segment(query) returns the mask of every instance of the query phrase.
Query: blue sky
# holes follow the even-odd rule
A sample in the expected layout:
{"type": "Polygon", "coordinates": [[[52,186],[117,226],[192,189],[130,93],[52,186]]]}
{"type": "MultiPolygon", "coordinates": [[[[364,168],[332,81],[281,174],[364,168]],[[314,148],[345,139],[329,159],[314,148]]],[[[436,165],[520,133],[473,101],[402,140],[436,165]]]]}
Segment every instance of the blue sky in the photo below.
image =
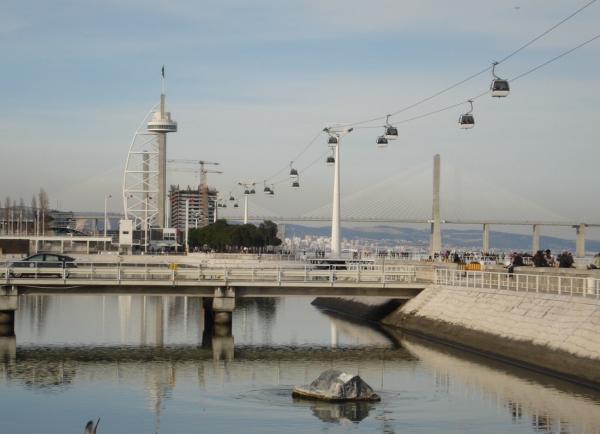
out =
{"type": "MultiPolygon", "coordinates": [[[[168,137],[169,158],[202,159],[221,163],[222,175],[214,175],[208,180],[226,194],[241,179],[251,179],[261,184],[295,158],[328,122],[356,122],[398,111],[458,82],[500,60],[579,9],[590,1],[361,1],[120,1],[100,0],[95,2],[26,0],[4,4],[0,22],[0,107],[3,156],[0,162],[0,197],[25,198],[26,204],[42,185],[51,196],[124,163],[133,133],[150,108],[158,101],[161,88],[160,69],[165,64],[167,107],[179,124],[179,132],[168,137]]],[[[346,138],[342,152],[342,197],[429,160],[437,153],[455,166],[577,221],[600,222],[595,177],[600,154],[598,143],[600,39],[513,83],[509,97],[499,100],[486,96],[475,101],[476,129],[461,132],[456,123],[459,114],[467,111],[469,104],[400,125],[400,138],[383,150],[373,144],[379,129],[358,129],[346,138]]],[[[320,161],[304,173],[303,169],[328,150],[323,136],[294,164],[301,172],[301,188],[294,192],[287,181],[276,186],[276,198],[255,197],[258,204],[284,215],[301,215],[331,201],[332,170],[320,161]]],[[[498,76],[511,79],[599,34],[600,2],[594,4],[496,68],[498,76]]],[[[395,122],[453,105],[486,91],[493,76],[489,71],[452,90],[390,119],[395,122]]],[[[114,185],[98,186],[87,198],[97,196],[98,209],[102,209],[104,194],[120,195],[118,178],[114,185]]],[[[193,175],[175,174],[169,182],[184,184],[197,182],[193,175]]],[[[109,205],[119,212],[119,200],[109,205]]]]}

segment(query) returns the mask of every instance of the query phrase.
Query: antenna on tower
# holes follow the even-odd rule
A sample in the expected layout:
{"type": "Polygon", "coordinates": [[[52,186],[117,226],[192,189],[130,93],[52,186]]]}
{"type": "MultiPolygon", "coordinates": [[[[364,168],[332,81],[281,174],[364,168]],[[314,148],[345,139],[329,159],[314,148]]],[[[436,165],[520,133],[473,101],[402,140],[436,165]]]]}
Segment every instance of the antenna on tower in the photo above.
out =
{"type": "Polygon", "coordinates": [[[163,64],[162,71],[162,92],[164,95],[165,91],[165,69],[163,64]]]}

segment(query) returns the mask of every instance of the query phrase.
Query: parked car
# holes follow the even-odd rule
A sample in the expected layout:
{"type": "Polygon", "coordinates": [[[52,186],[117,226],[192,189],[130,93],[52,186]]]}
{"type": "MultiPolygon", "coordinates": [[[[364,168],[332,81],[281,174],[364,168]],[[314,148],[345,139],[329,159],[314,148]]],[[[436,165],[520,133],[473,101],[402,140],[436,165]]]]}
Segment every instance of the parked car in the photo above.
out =
{"type": "MultiPolygon", "coordinates": [[[[9,262],[8,267],[12,269],[11,274],[17,278],[31,274],[28,269],[41,268],[47,269],[50,268],[56,268],[56,272],[48,272],[46,269],[44,274],[56,275],[63,276],[63,269],[73,268],[77,268],[74,258],[65,255],[55,254],[40,254],[31,255],[18,261],[9,262]]],[[[68,277],[68,271],[64,275],[68,277]]]]}

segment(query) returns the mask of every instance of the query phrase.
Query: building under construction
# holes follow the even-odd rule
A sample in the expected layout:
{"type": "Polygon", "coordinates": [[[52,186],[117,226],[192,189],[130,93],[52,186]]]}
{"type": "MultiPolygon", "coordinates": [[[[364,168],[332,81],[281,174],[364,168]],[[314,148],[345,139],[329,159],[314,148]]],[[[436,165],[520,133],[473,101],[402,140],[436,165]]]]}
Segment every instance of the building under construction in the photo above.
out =
{"type": "Polygon", "coordinates": [[[189,186],[185,189],[180,189],[179,185],[171,185],[169,196],[170,197],[171,219],[170,226],[184,232],[186,225],[186,202],[189,198],[188,224],[188,228],[202,227],[213,223],[215,219],[216,200],[217,190],[212,187],[207,187],[207,191],[203,192],[202,184],[197,189],[193,189],[189,186]],[[207,199],[204,205],[203,196],[207,199]]]}

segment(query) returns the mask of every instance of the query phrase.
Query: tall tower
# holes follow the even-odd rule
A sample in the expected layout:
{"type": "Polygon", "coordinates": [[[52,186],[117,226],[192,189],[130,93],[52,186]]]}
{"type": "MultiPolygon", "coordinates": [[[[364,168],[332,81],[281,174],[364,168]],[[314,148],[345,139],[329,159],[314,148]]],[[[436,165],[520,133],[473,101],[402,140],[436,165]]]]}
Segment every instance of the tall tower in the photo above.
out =
{"type": "Polygon", "coordinates": [[[149,112],[134,135],[129,151],[125,169],[123,185],[123,201],[126,219],[132,219],[136,221],[134,227],[146,231],[152,227],[161,228],[166,227],[166,201],[167,197],[166,180],[166,133],[177,132],[177,122],[171,120],[171,114],[165,111],[165,103],[164,82],[160,100],[149,112]]]}
{"type": "Polygon", "coordinates": [[[437,252],[441,251],[440,204],[440,155],[438,153],[434,156],[433,179],[433,191],[432,214],[430,234],[430,244],[429,253],[432,257],[437,252]]]}
{"type": "Polygon", "coordinates": [[[161,93],[160,111],[156,111],[152,120],[148,122],[147,127],[148,132],[155,132],[157,137],[158,147],[158,207],[158,214],[157,219],[158,227],[166,227],[166,163],[166,134],[170,132],[177,132],[177,122],[171,120],[171,116],[170,112],[165,112],[165,94],[161,93]]]}

